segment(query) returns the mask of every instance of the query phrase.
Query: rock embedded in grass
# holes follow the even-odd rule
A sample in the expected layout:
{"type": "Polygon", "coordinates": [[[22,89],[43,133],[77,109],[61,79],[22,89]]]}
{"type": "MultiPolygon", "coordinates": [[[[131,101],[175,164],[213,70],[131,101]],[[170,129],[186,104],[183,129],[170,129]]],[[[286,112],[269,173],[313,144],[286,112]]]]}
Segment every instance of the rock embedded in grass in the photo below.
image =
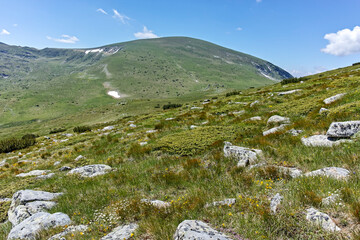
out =
{"type": "Polygon", "coordinates": [[[8,236],[7,240],[16,239],[22,239],[33,240],[37,239],[37,234],[41,231],[60,226],[64,226],[71,223],[69,216],[65,214],[60,212],[52,214],[44,212],[40,212],[35,214],[23,221],[19,224],[13,228],[11,230],[8,236]]]}
{"type": "Polygon", "coordinates": [[[279,132],[284,130],[286,126],[290,125],[288,124],[281,124],[280,126],[272,128],[263,132],[263,136],[265,136],[279,132]]]}
{"type": "Polygon", "coordinates": [[[73,169],[69,172],[68,171],[68,175],[77,174],[81,176],[82,177],[93,177],[106,174],[107,173],[111,171],[113,169],[109,166],[104,164],[96,164],[92,165],[88,165],[81,167],[80,167],[73,169]]]}
{"type": "Polygon", "coordinates": [[[197,220],[185,220],[179,224],[173,237],[174,240],[196,240],[194,239],[201,240],[230,240],[233,239],[220,232],[212,228],[207,224],[201,221],[197,220]]]}
{"type": "Polygon", "coordinates": [[[350,176],[350,171],[346,169],[337,167],[328,167],[320,169],[311,172],[305,173],[306,178],[307,177],[318,176],[324,176],[341,180],[346,179],[350,176]]]}
{"type": "Polygon", "coordinates": [[[301,89],[293,89],[295,90],[291,90],[283,92],[279,92],[278,95],[279,96],[287,95],[292,94],[303,90],[301,89]]]}
{"type": "Polygon", "coordinates": [[[145,203],[150,204],[157,208],[166,208],[171,206],[171,204],[170,203],[159,200],[153,200],[145,199],[141,199],[141,202],[145,203]]]}
{"type": "Polygon", "coordinates": [[[274,115],[272,116],[268,119],[267,124],[281,124],[281,123],[285,124],[289,124],[290,122],[290,118],[284,117],[278,115],[274,115]]]}
{"type": "Polygon", "coordinates": [[[31,171],[27,173],[22,173],[15,176],[18,177],[23,177],[38,176],[45,175],[49,173],[50,172],[52,171],[48,170],[34,170],[32,171],[31,171]]]}
{"type": "Polygon", "coordinates": [[[324,113],[322,112],[327,112],[329,110],[326,108],[322,108],[319,110],[319,114],[324,113]]]}
{"type": "Polygon", "coordinates": [[[345,95],[347,94],[345,93],[340,93],[342,94],[338,94],[325,99],[323,102],[326,104],[330,104],[340,99],[345,95]]]}
{"type": "Polygon", "coordinates": [[[336,194],[331,194],[331,195],[327,197],[322,199],[322,204],[325,205],[330,205],[337,202],[340,198],[340,195],[335,193],[336,194]]]}
{"type": "Polygon", "coordinates": [[[69,226],[63,231],[49,238],[48,240],[61,240],[65,238],[62,238],[62,237],[70,233],[79,232],[85,232],[88,228],[88,226],[84,225],[79,225],[75,226],[69,226]]]}
{"type": "Polygon", "coordinates": [[[271,198],[270,203],[270,209],[273,214],[276,214],[277,208],[278,206],[281,202],[283,198],[283,196],[282,196],[278,193],[273,197],[271,198]]]}
{"type": "Polygon", "coordinates": [[[112,232],[105,236],[100,239],[102,240],[125,240],[129,239],[133,237],[134,233],[138,227],[138,225],[136,224],[127,224],[129,225],[124,225],[116,227],[112,232]]]}
{"type": "Polygon", "coordinates": [[[256,116],[252,117],[246,120],[249,121],[260,121],[263,119],[259,116],[256,116]]]}
{"type": "Polygon", "coordinates": [[[329,215],[325,214],[314,208],[310,208],[308,209],[307,210],[306,219],[311,222],[319,225],[324,229],[327,231],[331,231],[332,232],[342,230],[338,227],[337,227],[333,220],[331,219],[329,215]]]}
{"type": "Polygon", "coordinates": [[[74,161],[78,161],[86,157],[83,157],[85,156],[80,155],[74,159],[76,160],[74,161]]]}
{"type": "Polygon", "coordinates": [[[259,157],[262,157],[263,155],[262,151],[258,149],[253,149],[242,147],[232,145],[230,142],[225,142],[224,149],[223,147],[224,156],[227,157],[232,157],[239,161],[238,162],[237,166],[240,167],[246,167],[246,166],[255,164],[259,157]]]}
{"type": "Polygon", "coordinates": [[[329,138],[327,135],[312,135],[314,136],[307,137],[303,137],[302,136],[301,141],[305,146],[318,147],[332,147],[340,144],[341,143],[347,142],[351,142],[351,140],[343,139],[338,140],[338,139],[329,138]]]}
{"type": "Polygon", "coordinates": [[[300,135],[303,131],[304,130],[300,130],[292,129],[286,132],[292,135],[292,136],[296,136],[300,135]]]}
{"type": "Polygon", "coordinates": [[[227,205],[230,206],[235,204],[236,203],[236,199],[234,198],[228,198],[230,199],[225,199],[221,201],[216,201],[212,203],[209,203],[205,205],[205,208],[216,206],[223,206],[227,205]]]}
{"type": "Polygon", "coordinates": [[[326,135],[329,137],[338,138],[348,138],[360,131],[360,121],[347,121],[345,122],[335,122],[331,123],[326,135]]]}

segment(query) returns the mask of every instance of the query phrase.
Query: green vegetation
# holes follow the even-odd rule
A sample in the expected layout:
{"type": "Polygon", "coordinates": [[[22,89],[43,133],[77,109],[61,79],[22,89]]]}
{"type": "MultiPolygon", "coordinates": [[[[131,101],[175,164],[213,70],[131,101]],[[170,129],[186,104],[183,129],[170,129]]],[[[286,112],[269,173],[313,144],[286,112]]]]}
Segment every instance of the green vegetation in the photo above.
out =
{"type": "Polygon", "coordinates": [[[163,110],[171,109],[174,108],[178,108],[182,106],[182,104],[174,104],[171,103],[163,105],[163,110]]]}
{"type": "Polygon", "coordinates": [[[76,133],[81,133],[89,131],[91,131],[91,127],[87,126],[78,126],[76,127],[72,130],[76,133]]]}
{"type": "Polygon", "coordinates": [[[24,135],[21,139],[17,139],[13,138],[2,140],[0,142],[0,153],[7,153],[16,150],[18,150],[26,148],[35,144],[36,142],[35,137],[36,139],[35,135],[24,135]]]}

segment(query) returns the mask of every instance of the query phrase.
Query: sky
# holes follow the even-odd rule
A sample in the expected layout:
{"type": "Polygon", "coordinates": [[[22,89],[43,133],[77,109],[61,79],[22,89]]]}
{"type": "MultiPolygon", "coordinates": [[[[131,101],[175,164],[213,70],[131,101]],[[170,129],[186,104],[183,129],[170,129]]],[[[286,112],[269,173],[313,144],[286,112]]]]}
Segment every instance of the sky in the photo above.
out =
{"type": "Polygon", "coordinates": [[[17,0],[0,0],[0,42],[12,45],[28,46],[41,49],[46,47],[67,48],[92,48],[114,43],[129,41],[139,39],[175,36],[183,36],[201,39],[264,59],[286,70],[295,76],[303,76],[350,65],[360,61],[360,0],[354,0],[179,0],[17,0]]]}

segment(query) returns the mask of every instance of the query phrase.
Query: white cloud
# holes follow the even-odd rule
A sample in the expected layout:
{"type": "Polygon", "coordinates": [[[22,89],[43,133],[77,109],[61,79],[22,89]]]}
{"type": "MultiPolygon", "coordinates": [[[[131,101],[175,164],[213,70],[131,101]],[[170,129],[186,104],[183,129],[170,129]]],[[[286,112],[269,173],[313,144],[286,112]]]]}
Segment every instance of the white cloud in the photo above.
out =
{"type": "Polygon", "coordinates": [[[54,38],[47,36],[47,39],[57,42],[65,43],[69,44],[73,44],[79,41],[79,39],[77,37],[73,36],[66,35],[62,35],[61,38],[54,38]]]}
{"type": "Polygon", "coordinates": [[[128,16],[120,14],[116,9],[113,9],[114,14],[113,17],[120,20],[123,24],[126,24],[127,22],[127,20],[131,20],[128,16]]]}
{"type": "Polygon", "coordinates": [[[356,26],[353,30],[348,29],[344,29],[339,31],[336,33],[330,33],[325,35],[324,38],[325,39],[329,41],[329,43],[326,47],[326,48],[321,49],[322,52],[330,54],[337,56],[343,56],[352,54],[360,52],[360,27],[356,26]]]}
{"type": "Polygon", "coordinates": [[[290,71],[289,72],[295,77],[300,77],[312,75],[327,71],[330,70],[327,67],[323,66],[316,66],[309,69],[307,68],[294,69],[290,71]]]}
{"type": "Polygon", "coordinates": [[[155,34],[154,34],[152,30],[148,30],[146,26],[144,26],[143,31],[144,32],[140,32],[134,33],[134,36],[139,39],[144,39],[157,38],[160,37],[155,34]]]}
{"type": "Polygon", "coordinates": [[[108,13],[104,10],[101,8],[100,8],[95,11],[100,12],[106,15],[108,15],[108,13]]]}
{"type": "Polygon", "coordinates": [[[0,35],[10,35],[10,31],[9,33],[6,29],[2,29],[2,32],[1,30],[0,35]]]}
{"type": "Polygon", "coordinates": [[[244,29],[240,27],[237,27],[236,30],[238,31],[242,31],[244,29]]]}

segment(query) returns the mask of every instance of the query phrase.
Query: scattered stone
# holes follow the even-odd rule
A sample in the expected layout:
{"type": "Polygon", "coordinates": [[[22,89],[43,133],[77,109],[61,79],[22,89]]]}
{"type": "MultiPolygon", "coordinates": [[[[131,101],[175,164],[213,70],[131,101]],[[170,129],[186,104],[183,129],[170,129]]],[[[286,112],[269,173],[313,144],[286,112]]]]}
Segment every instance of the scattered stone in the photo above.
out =
{"type": "Polygon", "coordinates": [[[293,178],[296,178],[302,176],[303,174],[302,170],[295,168],[288,167],[278,166],[277,168],[282,172],[288,174],[293,178]]]}
{"type": "Polygon", "coordinates": [[[302,136],[301,141],[305,146],[318,147],[331,147],[341,144],[339,143],[350,142],[352,141],[350,140],[345,139],[339,140],[331,138],[330,138],[326,135],[312,135],[314,136],[307,137],[303,137],[302,136]]]}
{"type": "Polygon", "coordinates": [[[170,207],[171,205],[170,203],[159,200],[155,200],[141,199],[141,202],[146,203],[148,203],[158,208],[163,208],[170,207]]]}
{"type": "Polygon", "coordinates": [[[249,104],[248,102],[234,102],[234,104],[238,104],[243,105],[245,106],[249,104]]]}
{"type": "Polygon", "coordinates": [[[256,106],[254,105],[261,103],[257,100],[255,101],[250,104],[250,107],[256,106]]]}
{"type": "Polygon", "coordinates": [[[169,121],[174,120],[176,118],[167,118],[164,120],[169,121]]]}
{"type": "Polygon", "coordinates": [[[41,175],[36,177],[36,179],[47,179],[51,178],[55,176],[55,173],[50,173],[46,175],[41,175]]]}
{"type": "Polygon", "coordinates": [[[338,194],[331,194],[331,195],[327,197],[322,199],[322,204],[325,205],[330,205],[336,203],[336,202],[340,197],[340,195],[338,194]]]}
{"type": "Polygon", "coordinates": [[[198,127],[196,125],[192,125],[191,124],[190,129],[194,129],[198,127]]]}
{"type": "Polygon", "coordinates": [[[201,123],[203,125],[209,124],[208,123],[210,122],[206,121],[201,123]]]}
{"type": "Polygon", "coordinates": [[[62,162],[60,161],[56,161],[54,164],[54,166],[56,166],[60,164],[62,162]]]}
{"type": "Polygon", "coordinates": [[[147,142],[140,142],[139,144],[140,146],[144,146],[148,144],[147,142]]]}
{"type": "Polygon", "coordinates": [[[80,155],[74,159],[76,160],[74,161],[78,161],[85,158],[84,156],[80,155]]]}
{"type": "Polygon", "coordinates": [[[146,131],[146,133],[156,133],[158,131],[156,130],[150,130],[146,131]]]}
{"type": "Polygon", "coordinates": [[[60,168],[59,171],[70,171],[72,168],[68,166],[64,166],[60,168]]]}
{"type": "Polygon", "coordinates": [[[138,225],[136,224],[131,224],[127,225],[124,225],[116,227],[112,232],[100,239],[103,240],[126,240],[131,238],[138,227],[138,225]]]}
{"type": "Polygon", "coordinates": [[[0,202],[10,202],[11,200],[11,198],[0,198],[0,202]]]}
{"type": "Polygon", "coordinates": [[[4,166],[6,163],[6,159],[5,159],[1,161],[0,162],[0,167],[4,166]]]}
{"type": "Polygon", "coordinates": [[[329,110],[326,108],[322,108],[319,110],[319,114],[324,113],[322,112],[327,112],[329,110]]]}
{"type": "Polygon", "coordinates": [[[279,124],[281,123],[288,124],[290,123],[290,119],[286,117],[283,117],[278,115],[274,115],[272,116],[268,119],[267,124],[279,124]]]}
{"type": "Polygon", "coordinates": [[[263,132],[263,136],[267,136],[267,135],[276,133],[284,130],[285,127],[289,125],[290,124],[281,124],[280,126],[272,128],[268,130],[263,132]]]}
{"type": "Polygon", "coordinates": [[[116,127],[112,126],[107,126],[103,128],[102,131],[107,131],[112,130],[116,127]]]}
{"type": "Polygon", "coordinates": [[[71,223],[69,216],[65,214],[60,212],[52,214],[44,212],[40,212],[35,214],[23,221],[19,224],[13,228],[11,230],[8,236],[8,240],[13,239],[20,239],[35,240],[37,235],[40,231],[55,227],[67,225],[71,223]]]}
{"type": "Polygon", "coordinates": [[[248,121],[260,121],[263,119],[259,116],[256,116],[249,118],[248,121]]]}
{"type": "Polygon", "coordinates": [[[45,175],[50,172],[52,171],[49,170],[35,170],[31,171],[27,173],[22,173],[15,176],[17,177],[25,177],[36,176],[45,175]]]}
{"type": "Polygon", "coordinates": [[[68,175],[75,174],[77,174],[81,176],[82,177],[93,177],[106,174],[107,173],[111,171],[112,169],[110,166],[102,164],[95,164],[93,165],[89,165],[72,169],[69,173],[68,171],[68,175]]]}
{"type": "Polygon", "coordinates": [[[137,125],[133,124],[128,125],[132,128],[136,128],[136,126],[137,125]]]}
{"type": "Polygon", "coordinates": [[[338,231],[342,230],[338,227],[336,225],[330,217],[329,215],[325,214],[314,208],[310,208],[308,209],[307,210],[306,219],[311,222],[315,224],[321,225],[323,229],[324,229],[327,231],[338,231]]]}
{"type": "Polygon", "coordinates": [[[74,135],[70,133],[66,133],[64,134],[63,135],[63,136],[68,137],[72,137],[74,135]]]}
{"type": "Polygon", "coordinates": [[[232,145],[230,142],[225,142],[224,149],[223,149],[225,157],[234,157],[238,162],[237,166],[240,167],[244,167],[246,166],[255,164],[255,163],[258,158],[258,157],[262,157],[262,151],[257,149],[251,149],[232,145]]]}
{"type": "Polygon", "coordinates": [[[207,224],[201,221],[197,220],[185,220],[179,224],[173,237],[174,239],[175,240],[230,240],[232,239],[228,237],[222,233],[212,228],[207,224]]]}
{"type": "Polygon", "coordinates": [[[244,114],[245,112],[245,110],[240,110],[242,111],[238,111],[232,112],[232,114],[237,116],[240,115],[244,114]]]}
{"type": "Polygon", "coordinates": [[[345,122],[335,122],[331,123],[326,135],[329,137],[340,138],[348,138],[360,131],[360,121],[347,121],[345,122]]]}
{"type": "Polygon", "coordinates": [[[216,206],[233,205],[236,203],[236,199],[234,198],[228,198],[230,199],[226,199],[222,201],[216,201],[212,203],[209,204],[209,203],[205,205],[205,208],[216,206]]]}
{"type": "Polygon", "coordinates": [[[281,196],[278,192],[272,199],[271,197],[270,205],[270,209],[273,214],[276,214],[276,211],[278,206],[281,202],[283,198],[283,196],[281,196]]]}
{"type": "Polygon", "coordinates": [[[328,98],[323,101],[325,104],[330,104],[340,99],[345,95],[346,95],[346,93],[342,93],[340,94],[339,94],[332,96],[328,98]]]}
{"type": "Polygon", "coordinates": [[[295,93],[303,90],[301,89],[294,89],[296,90],[291,90],[283,92],[279,92],[278,95],[279,96],[281,96],[295,93]]]}
{"type": "Polygon", "coordinates": [[[305,176],[309,177],[310,176],[324,176],[341,180],[348,178],[350,175],[350,171],[347,170],[347,169],[336,167],[327,167],[325,168],[319,169],[311,172],[305,173],[305,176]]]}
{"type": "Polygon", "coordinates": [[[53,236],[48,239],[49,240],[62,240],[62,237],[70,233],[79,232],[85,232],[88,228],[88,226],[84,225],[79,225],[77,226],[71,226],[67,227],[64,231],[53,236]]]}
{"type": "Polygon", "coordinates": [[[296,136],[300,135],[303,131],[304,130],[300,130],[292,129],[286,132],[292,135],[292,136],[296,136]]]}
{"type": "Polygon", "coordinates": [[[199,110],[204,108],[200,107],[192,107],[189,109],[194,110],[198,110],[199,108],[199,110]]]}

